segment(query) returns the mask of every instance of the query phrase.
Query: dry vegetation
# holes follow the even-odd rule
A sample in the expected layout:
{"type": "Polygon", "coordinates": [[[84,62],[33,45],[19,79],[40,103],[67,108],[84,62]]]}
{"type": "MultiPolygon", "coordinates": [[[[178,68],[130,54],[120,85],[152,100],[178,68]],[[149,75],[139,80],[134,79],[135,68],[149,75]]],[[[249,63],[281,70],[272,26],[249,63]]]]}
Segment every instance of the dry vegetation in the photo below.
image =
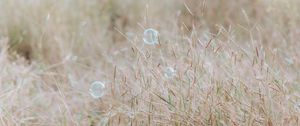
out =
{"type": "Polygon", "coordinates": [[[0,0],[0,70],[0,125],[6,126],[15,125],[66,125],[71,126],[78,125],[89,126],[106,125],[110,126],[127,125],[139,126],[162,125],[173,125],[177,126],[186,125],[194,126],[205,125],[300,125],[300,0],[295,0],[0,0]],[[93,99],[89,94],[90,83],[96,80],[105,81],[107,85],[106,94],[100,99],[93,99]],[[149,27],[157,29],[160,33],[158,45],[144,45],[143,40],[143,31],[149,27]],[[166,67],[176,68],[177,76],[169,80],[164,77],[164,71],[166,67]]]}

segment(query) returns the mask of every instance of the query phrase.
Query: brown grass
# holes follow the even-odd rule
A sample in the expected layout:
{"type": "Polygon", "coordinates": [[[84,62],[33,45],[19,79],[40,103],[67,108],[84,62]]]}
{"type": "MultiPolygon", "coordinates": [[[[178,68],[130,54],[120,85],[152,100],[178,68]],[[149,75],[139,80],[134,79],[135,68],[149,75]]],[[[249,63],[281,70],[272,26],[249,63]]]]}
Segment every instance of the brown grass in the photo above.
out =
{"type": "Polygon", "coordinates": [[[300,4],[299,0],[200,0],[79,0],[0,0],[0,107],[0,125],[71,125],[82,125],[87,126],[106,125],[110,126],[123,125],[173,125],[177,126],[186,125],[196,126],[203,125],[289,125],[294,126],[299,125],[300,111],[300,50],[300,4]],[[106,94],[100,99],[93,99],[89,94],[90,83],[97,80],[106,82],[106,94]],[[143,40],[143,31],[149,27],[157,29],[160,33],[158,45],[144,45],[143,40]],[[164,76],[166,67],[173,67],[176,71],[176,77],[167,80],[164,76]]]}

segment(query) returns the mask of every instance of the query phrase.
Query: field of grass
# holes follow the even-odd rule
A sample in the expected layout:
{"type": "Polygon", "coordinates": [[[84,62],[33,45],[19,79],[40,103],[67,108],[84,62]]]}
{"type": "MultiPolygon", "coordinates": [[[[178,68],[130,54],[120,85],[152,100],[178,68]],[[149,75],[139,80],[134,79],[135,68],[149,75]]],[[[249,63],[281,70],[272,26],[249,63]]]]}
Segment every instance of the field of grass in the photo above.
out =
{"type": "Polygon", "coordinates": [[[249,125],[258,126],[262,125],[273,126],[295,126],[300,125],[300,0],[294,0],[0,0],[0,126],[33,126],[37,125],[48,126],[157,126],[173,125],[178,126],[245,126],[249,125]],[[144,31],[149,28],[156,29],[159,33],[159,43],[151,46],[143,42],[144,31]],[[102,81],[105,85],[104,95],[100,98],[93,98],[90,94],[90,86],[95,81],[102,81]],[[174,69],[171,77],[166,76],[169,69],[174,69]]]}

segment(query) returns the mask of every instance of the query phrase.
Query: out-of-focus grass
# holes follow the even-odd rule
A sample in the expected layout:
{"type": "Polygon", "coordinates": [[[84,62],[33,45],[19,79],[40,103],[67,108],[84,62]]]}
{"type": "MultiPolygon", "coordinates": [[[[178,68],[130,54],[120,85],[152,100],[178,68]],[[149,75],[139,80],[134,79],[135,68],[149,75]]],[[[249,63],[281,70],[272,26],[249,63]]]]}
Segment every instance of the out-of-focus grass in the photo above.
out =
{"type": "Polygon", "coordinates": [[[218,1],[206,0],[152,0],[148,1],[132,0],[91,0],[87,1],[77,0],[1,0],[0,5],[0,108],[0,125],[155,125],[283,125],[298,125],[300,108],[299,79],[300,2],[296,0],[225,0],[218,1]],[[89,94],[90,83],[97,80],[105,81],[107,85],[106,94],[100,99],[93,99],[89,94]],[[159,44],[150,46],[143,43],[143,31],[147,28],[154,28],[160,32],[159,44]],[[167,66],[176,69],[176,77],[169,79],[164,77],[167,66]]]}

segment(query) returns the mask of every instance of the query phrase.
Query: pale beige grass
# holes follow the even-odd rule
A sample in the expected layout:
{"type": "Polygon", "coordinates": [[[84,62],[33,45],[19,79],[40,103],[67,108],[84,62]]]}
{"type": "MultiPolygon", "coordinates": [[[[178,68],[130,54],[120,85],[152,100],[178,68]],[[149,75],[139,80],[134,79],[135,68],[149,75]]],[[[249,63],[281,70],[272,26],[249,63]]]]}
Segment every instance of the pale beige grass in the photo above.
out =
{"type": "Polygon", "coordinates": [[[189,125],[193,126],[206,125],[299,125],[300,105],[300,72],[300,41],[300,2],[296,0],[226,0],[221,1],[199,0],[101,0],[0,0],[0,70],[0,125],[70,125],[83,125],[87,126],[106,125],[112,126],[121,125],[189,125]],[[160,44],[153,46],[143,44],[143,31],[149,27],[157,29],[160,33],[160,44]],[[106,94],[100,99],[93,99],[89,94],[89,87],[92,82],[97,80],[106,82],[106,94]],[[176,71],[176,77],[170,79],[164,78],[164,72],[167,67],[173,67],[176,71]]]}

